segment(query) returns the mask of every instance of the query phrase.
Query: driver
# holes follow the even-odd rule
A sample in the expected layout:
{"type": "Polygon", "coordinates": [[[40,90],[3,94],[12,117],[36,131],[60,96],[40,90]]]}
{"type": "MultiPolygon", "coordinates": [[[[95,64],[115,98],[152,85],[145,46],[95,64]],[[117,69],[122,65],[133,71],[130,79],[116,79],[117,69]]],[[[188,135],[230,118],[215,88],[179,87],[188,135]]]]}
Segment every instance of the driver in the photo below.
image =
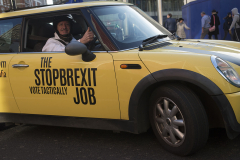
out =
{"type": "Polygon", "coordinates": [[[91,32],[88,26],[88,28],[84,35],[81,39],[77,40],[74,38],[73,37],[71,33],[71,29],[73,24],[73,21],[69,18],[66,16],[57,16],[59,17],[55,17],[53,21],[53,26],[56,32],[54,33],[54,37],[48,39],[42,50],[43,52],[52,51],[65,51],[65,46],[69,43],[73,41],[78,41],[84,44],[85,44],[93,40],[94,39],[94,35],[92,31],[91,32]]]}

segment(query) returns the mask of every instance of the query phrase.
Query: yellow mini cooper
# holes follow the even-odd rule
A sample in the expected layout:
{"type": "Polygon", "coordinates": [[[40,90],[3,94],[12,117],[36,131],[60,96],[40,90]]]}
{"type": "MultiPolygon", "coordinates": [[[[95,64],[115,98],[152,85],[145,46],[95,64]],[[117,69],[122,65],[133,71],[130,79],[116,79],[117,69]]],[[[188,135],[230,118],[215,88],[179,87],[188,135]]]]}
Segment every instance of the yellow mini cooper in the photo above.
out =
{"type": "Polygon", "coordinates": [[[155,21],[134,5],[126,3],[110,2],[88,2],[64,5],[56,5],[12,11],[0,14],[0,61],[1,65],[0,78],[0,123],[12,122],[19,123],[87,128],[121,131],[137,134],[145,132],[151,127],[161,145],[168,151],[178,155],[188,155],[194,153],[205,145],[208,138],[209,128],[224,127],[230,140],[235,138],[240,132],[240,44],[236,42],[207,40],[179,40],[155,21]],[[74,41],[63,44],[61,36],[57,38],[53,20],[59,16],[67,16],[71,21],[70,32],[74,41]],[[93,39],[85,44],[78,41],[90,30],[93,34],[93,39]],[[56,42],[62,46],[63,50],[45,50],[47,42],[52,49],[56,42]]]}

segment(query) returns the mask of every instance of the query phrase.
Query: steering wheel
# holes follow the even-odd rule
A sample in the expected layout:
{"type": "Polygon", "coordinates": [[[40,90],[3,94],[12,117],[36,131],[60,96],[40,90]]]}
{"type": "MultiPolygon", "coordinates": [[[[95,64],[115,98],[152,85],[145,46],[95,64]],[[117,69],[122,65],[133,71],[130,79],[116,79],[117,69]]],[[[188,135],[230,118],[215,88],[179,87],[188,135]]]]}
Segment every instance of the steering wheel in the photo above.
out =
{"type": "Polygon", "coordinates": [[[95,38],[90,42],[87,44],[87,48],[90,50],[92,50],[95,46],[95,42],[96,42],[98,38],[97,37],[93,37],[95,38]]]}

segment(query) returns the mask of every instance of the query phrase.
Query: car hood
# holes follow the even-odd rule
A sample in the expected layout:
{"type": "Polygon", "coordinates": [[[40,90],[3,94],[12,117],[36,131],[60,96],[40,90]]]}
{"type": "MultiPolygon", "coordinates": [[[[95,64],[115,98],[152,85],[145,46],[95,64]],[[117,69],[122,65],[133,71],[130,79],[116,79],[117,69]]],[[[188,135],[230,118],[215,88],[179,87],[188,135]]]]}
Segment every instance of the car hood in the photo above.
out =
{"type": "Polygon", "coordinates": [[[190,40],[188,41],[172,41],[170,42],[171,44],[155,49],[149,51],[152,52],[157,52],[161,53],[164,50],[172,51],[173,52],[183,52],[195,54],[203,54],[214,55],[221,58],[225,60],[233,63],[239,66],[240,66],[240,45],[238,42],[226,41],[203,40],[190,40]]]}

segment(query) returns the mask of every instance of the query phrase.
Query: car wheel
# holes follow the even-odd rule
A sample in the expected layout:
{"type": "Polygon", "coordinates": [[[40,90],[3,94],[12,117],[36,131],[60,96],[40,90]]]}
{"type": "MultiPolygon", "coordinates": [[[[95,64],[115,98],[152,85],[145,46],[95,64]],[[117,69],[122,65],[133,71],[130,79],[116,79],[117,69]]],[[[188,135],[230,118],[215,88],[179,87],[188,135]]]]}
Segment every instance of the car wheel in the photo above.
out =
{"type": "Polygon", "coordinates": [[[207,142],[209,129],[207,116],[203,106],[201,102],[195,94],[189,89],[187,87],[176,84],[168,84],[170,85],[161,86],[154,91],[152,95],[150,100],[150,104],[149,113],[151,125],[154,132],[161,145],[167,150],[172,153],[183,156],[191,154],[195,152],[204,146],[207,142]]]}

